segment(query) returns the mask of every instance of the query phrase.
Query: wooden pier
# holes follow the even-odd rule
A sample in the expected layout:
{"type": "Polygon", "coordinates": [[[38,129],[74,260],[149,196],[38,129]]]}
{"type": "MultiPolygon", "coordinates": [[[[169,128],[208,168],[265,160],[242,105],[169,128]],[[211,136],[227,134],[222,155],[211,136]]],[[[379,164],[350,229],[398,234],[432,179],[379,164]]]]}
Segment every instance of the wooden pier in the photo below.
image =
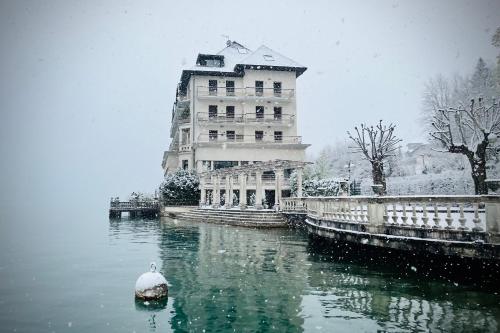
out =
{"type": "Polygon", "coordinates": [[[160,216],[160,204],[158,200],[136,200],[124,202],[116,201],[111,200],[110,204],[109,213],[109,218],[121,218],[123,212],[127,212],[130,218],[144,217],[149,218],[154,218],[160,216]]]}

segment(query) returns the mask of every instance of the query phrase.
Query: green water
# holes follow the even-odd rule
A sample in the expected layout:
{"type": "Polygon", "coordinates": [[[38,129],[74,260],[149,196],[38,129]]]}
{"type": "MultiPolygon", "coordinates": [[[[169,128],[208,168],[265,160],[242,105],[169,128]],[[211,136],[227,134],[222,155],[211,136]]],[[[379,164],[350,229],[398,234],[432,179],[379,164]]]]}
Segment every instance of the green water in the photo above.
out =
{"type": "Polygon", "coordinates": [[[418,280],[415,274],[407,277],[394,270],[336,261],[315,251],[304,232],[291,230],[261,230],[170,220],[154,221],[130,220],[108,221],[104,211],[96,214],[55,217],[51,220],[38,220],[35,214],[16,220],[3,219],[0,252],[0,332],[271,332],[390,332],[439,331],[462,332],[500,330],[500,297],[497,293],[437,280],[418,280]],[[156,261],[170,284],[168,303],[153,308],[135,302],[133,295],[135,279],[147,269],[150,261],[156,261]]]}

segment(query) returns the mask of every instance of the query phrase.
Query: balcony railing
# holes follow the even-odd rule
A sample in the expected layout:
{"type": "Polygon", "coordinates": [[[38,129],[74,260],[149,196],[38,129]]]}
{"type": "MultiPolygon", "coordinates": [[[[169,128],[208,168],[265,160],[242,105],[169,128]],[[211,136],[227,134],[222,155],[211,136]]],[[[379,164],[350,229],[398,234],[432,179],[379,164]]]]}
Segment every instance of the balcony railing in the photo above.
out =
{"type": "Polygon", "coordinates": [[[181,144],[179,147],[179,151],[182,152],[190,152],[192,148],[192,145],[190,144],[181,144]]]}
{"type": "Polygon", "coordinates": [[[234,115],[230,116],[222,114],[220,115],[216,114],[212,114],[205,112],[200,112],[196,115],[199,122],[227,123],[261,123],[273,125],[274,124],[292,124],[296,116],[292,114],[268,114],[258,115],[255,113],[247,113],[243,115],[234,115]]]}
{"type": "Polygon", "coordinates": [[[218,98],[243,99],[247,98],[252,99],[256,98],[271,99],[278,99],[287,100],[293,98],[295,95],[295,89],[285,89],[250,87],[239,88],[229,87],[217,87],[197,86],[197,96],[204,98],[218,98]]]}
{"type": "Polygon", "coordinates": [[[238,134],[234,135],[226,135],[226,133],[219,133],[217,134],[199,134],[197,141],[199,143],[218,143],[235,142],[242,143],[265,144],[301,144],[302,140],[301,136],[294,136],[272,135],[265,135],[260,139],[254,135],[244,135],[238,134]]]}
{"type": "Polygon", "coordinates": [[[206,121],[217,123],[240,123],[244,122],[244,117],[241,115],[235,115],[231,116],[223,115],[218,115],[210,114],[206,112],[198,112],[197,117],[198,121],[203,122],[208,122],[206,121]]]}

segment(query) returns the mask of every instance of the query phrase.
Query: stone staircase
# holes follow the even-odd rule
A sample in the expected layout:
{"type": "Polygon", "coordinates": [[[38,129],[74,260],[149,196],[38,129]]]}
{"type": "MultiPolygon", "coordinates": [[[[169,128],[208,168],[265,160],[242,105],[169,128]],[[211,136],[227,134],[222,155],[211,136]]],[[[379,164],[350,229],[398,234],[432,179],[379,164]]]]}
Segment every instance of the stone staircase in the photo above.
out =
{"type": "Polygon", "coordinates": [[[229,209],[231,210],[204,208],[196,208],[188,212],[184,212],[177,215],[178,219],[183,220],[231,225],[248,227],[269,228],[286,227],[287,225],[286,220],[283,215],[272,210],[250,210],[252,209],[243,210],[229,209]]]}

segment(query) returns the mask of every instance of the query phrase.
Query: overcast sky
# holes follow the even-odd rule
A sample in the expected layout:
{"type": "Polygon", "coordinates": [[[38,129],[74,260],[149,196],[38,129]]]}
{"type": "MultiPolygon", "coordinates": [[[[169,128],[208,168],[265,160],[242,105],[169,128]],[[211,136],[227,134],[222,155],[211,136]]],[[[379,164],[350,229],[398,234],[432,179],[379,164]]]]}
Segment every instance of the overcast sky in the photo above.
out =
{"type": "Polygon", "coordinates": [[[12,208],[16,198],[36,199],[49,195],[88,197],[105,204],[109,196],[126,194],[135,190],[152,191],[162,179],[161,161],[163,152],[168,147],[171,109],[182,67],[193,64],[198,52],[217,52],[225,46],[224,34],[253,50],[264,44],[306,66],[308,70],[299,78],[297,90],[300,135],[305,143],[311,143],[310,153],[317,153],[324,145],[346,140],[346,131],[362,121],[373,122],[382,119],[396,123],[398,135],[408,142],[424,140],[416,120],[420,109],[423,82],[438,73],[449,75],[471,71],[480,56],[493,63],[498,52],[490,44],[491,36],[500,22],[500,1],[193,1],[4,1],[0,2],[0,127],[2,200],[12,208]]]}

